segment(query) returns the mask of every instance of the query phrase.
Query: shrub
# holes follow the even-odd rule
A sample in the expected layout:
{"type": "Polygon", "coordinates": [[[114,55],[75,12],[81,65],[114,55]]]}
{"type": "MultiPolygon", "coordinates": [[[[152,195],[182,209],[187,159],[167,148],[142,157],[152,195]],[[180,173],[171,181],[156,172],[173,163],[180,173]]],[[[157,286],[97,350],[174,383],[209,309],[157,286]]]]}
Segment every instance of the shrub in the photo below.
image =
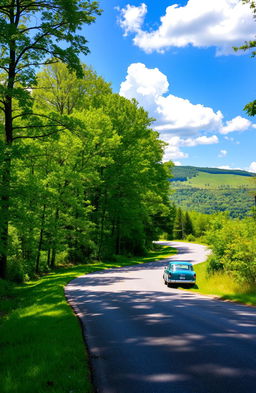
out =
{"type": "Polygon", "coordinates": [[[194,242],[196,239],[194,235],[190,234],[186,237],[186,240],[190,242],[194,242]]]}
{"type": "Polygon", "coordinates": [[[7,279],[15,282],[20,283],[24,282],[25,279],[25,275],[22,261],[21,259],[17,257],[18,258],[12,258],[12,259],[8,261],[7,270],[7,279]]]}
{"type": "Polygon", "coordinates": [[[213,254],[209,256],[208,259],[207,274],[210,275],[211,275],[217,272],[222,271],[224,270],[224,266],[216,256],[216,255],[213,254]]]}
{"type": "Polygon", "coordinates": [[[219,270],[223,268],[225,272],[232,275],[237,281],[250,284],[255,285],[256,281],[256,222],[252,219],[236,220],[228,219],[222,216],[223,217],[217,217],[210,231],[208,231],[207,236],[208,241],[213,251],[209,265],[209,273],[219,270]]]}

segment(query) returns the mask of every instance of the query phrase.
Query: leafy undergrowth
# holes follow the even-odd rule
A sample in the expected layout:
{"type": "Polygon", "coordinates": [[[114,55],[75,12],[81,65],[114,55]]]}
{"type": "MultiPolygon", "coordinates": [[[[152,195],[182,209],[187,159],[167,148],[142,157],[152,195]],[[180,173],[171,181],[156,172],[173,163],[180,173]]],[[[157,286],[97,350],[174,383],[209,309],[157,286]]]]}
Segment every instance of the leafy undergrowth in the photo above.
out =
{"type": "Polygon", "coordinates": [[[134,258],[117,257],[116,262],[106,263],[98,263],[60,268],[36,281],[31,281],[22,285],[17,285],[0,280],[0,372],[0,393],[84,393],[93,391],[90,379],[90,374],[88,360],[79,323],[72,310],[66,301],[64,294],[64,286],[71,280],[80,275],[103,269],[143,263],[154,260],[160,260],[174,254],[175,250],[170,247],[162,247],[149,253],[146,257],[134,258]]]}
{"type": "Polygon", "coordinates": [[[211,276],[207,276],[207,262],[206,262],[193,266],[197,274],[197,288],[190,289],[194,292],[198,292],[204,294],[215,295],[221,298],[226,300],[230,300],[250,305],[256,305],[256,288],[253,288],[248,285],[244,284],[238,284],[231,276],[221,272],[215,274],[211,276]]]}

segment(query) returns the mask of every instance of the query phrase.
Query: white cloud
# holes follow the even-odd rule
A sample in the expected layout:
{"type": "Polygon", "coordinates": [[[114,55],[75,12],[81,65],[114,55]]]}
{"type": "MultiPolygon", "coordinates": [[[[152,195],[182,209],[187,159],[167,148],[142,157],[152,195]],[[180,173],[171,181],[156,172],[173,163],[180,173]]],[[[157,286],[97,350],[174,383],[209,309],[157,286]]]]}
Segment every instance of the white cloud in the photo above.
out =
{"type": "Polygon", "coordinates": [[[230,170],[228,169],[233,169],[235,168],[231,168],[229,165],[224,165],[222,166],[218,166],[217,168],[221,169],[225,169],[230,170]]]}
{"type": "Polygon", "coordinates": [[[171,47],[184,47],[188,45],[192,45],[196,47],[205,47],[216,46],[218,55],[230,54],[234,54],[232,46],[238,46],[243,42],[247,40],[253,40],[256,32],[256,27],[252,12],[248,5],[243,4],[240,0],[216,0],[212,1],[200,0],[189,0],[185,6],[180,6],[176,4],[167,7],[165,15],[161,17],[159,29],[152,31],[145,31],[142,27],[147,10],[145,3],[138,7],[129,5],[120,10],[120,17],[119,24],[124,30],[125,36],[129,33],[135,33],[134,44],[148,53],[155,51],[162,52],[171,47]]]}
{"type": "Polygon", "coordinates": [[[128,67],[126,79],[125,81],[121,83],[120,91],[120,95],[124,96],[130,99],[135,98],[141,103],[150,104],[155,103],[155,100],[162,96],[162,95],[168,91],[169,85],[167,78],[158,68],[151,69],[147,68],[143,63],[133,63],[128,67]]]}
{"type": "Polygon", "coordinates": [[[225,127],[224,125],[220,131],[221,134],[227,134],[231,132],[240,131],[244,131],[251,127],[252,125],[251,121],[240,116],[238,116],[227,122],[225,127]]]}
{"type": "MultiPolygon", "coordinates": [[[[253,125],[250,121],[240,116],[238,116],[223,124],[223,115],[221,111],[215,111],[211,108],[200,104],[195,104],[186,99],[168,94],[169,84],[167,77],[158,68],[150,69],[141,63],[133,63],[128,68],[125,81],[121,83],[119,94],[129,99],[135,98],[141,106],[142,106],[148,111],[150,116],[156,119],[154,123],[154,128],[161,134],[161,138],[169,144],[166,150],[166,159],[174,159],[178,160],[188,157],[187,153],[182,152],[179,148],[186,147],[192,147],[200,145],[207,145],[219,143],[218,133],[223,134],[225,139],[237,144],[232,137],[224,135],[236,131],[244,131],[253,125]]],[[[223,158],[226,155],[223,150],[220,154],[223,158]]]]}
{"type": "Polygon", "coordinates": [[[129,32],[130,33],[134,32],[136,33],[140,31],[140,27],[141,27],[144,21],[144,18],[147,12],[147,7],[144,3],[139,6],[140,7],[133,6],[128,4],[124,9],[120,9],[118,6],[117,9],[120,13],[120,17],[119,22],[120,25],[124,31],[124,35],[127,36],[129,32]]]}
{"type": "Polygon", "coordinates": [[[180,150],[178,146],[173,145],[170,143],[169,143],[165,150],[165,152],[163,160],[166,161],[174,160],[179,159],[183,159],[188,157],[188,154],[181,151],[180,150]]]}
{"type": "Polygon", "coordinates": [[[214,135],[209,137],[205,136],[201,136],[196,138],[182,138],[178,136],[173,136],[169,134],[162,134],[161,139],[166,142],[168,146],[165,151],[165,154],[164,161],[168,161],[169,160],[187,158],[188,154],[181,151],[179,147],[192,147],[200,145],[204,145],[215,144],[219,143],[219,141],[218,137],[214,135]]]}
{"type": "Polygon", "coordinates": [[[249,166],[248,171],[255,173],[256,173],[256,161],[253,161],[249,166]]]}
{"type": "Polygon", "coordinates": [[[222,158],[226,156],[228,152],[226,151],[228,150],[220,150],[218,157],[221,157],[222,158]]]}
{"type": "Polygon", "coordinates": [[[162,133],[170,133],[174,135],[194,136],[198,136],[200,131],[213,132],[221,128],[223,115],[220,111],[215,112],[212,108],[206,107],[201,104],[194,104],[187,100],[170,94],[166,96],[164,94],[168,92],[169,84],[166,76],[157,68],[149,69],[142,63],[133,63],[128,67],[126,79],[121,85],[120,90],[120,95],[124,96],[129,99],[134,98],[148,111],[152,117],[156,118],[155,129],[162,133]]]}
{"type": "Polygon", "coordinates": [[[221,124],[223,116],[220,111],[214,112],[212,108],[206,107],[201,104],[193,104],[188,100],[170,94],[166,97],[162,96],[158,97],[156,101],[159,125],[155,128],[159,131],[170,130],[178,130],[185,133],[196,134],[201,130],[204,131],[213,131],[219,128],[221,124]]]}
{"type": "Polygon", "coordinates": [[[216,167],[220,169],[235,170],[244,170],[243,168],[235,167],[233,167],[229,165],[225,165],[221,166],[216,167]]]}
{"type": "Polygon", "coordinates": [[[173,162],[175,166],[180,166],[183,164],[179,161],[175,161],[173,162]]]}

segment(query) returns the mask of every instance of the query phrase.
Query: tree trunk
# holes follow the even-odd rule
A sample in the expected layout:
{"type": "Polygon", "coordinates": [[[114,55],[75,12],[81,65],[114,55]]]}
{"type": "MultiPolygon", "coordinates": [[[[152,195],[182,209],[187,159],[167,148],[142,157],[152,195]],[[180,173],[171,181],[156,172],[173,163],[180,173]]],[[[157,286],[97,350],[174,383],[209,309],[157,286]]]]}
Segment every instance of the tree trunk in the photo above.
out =
{"type": "Polygon", "coordinates": [[[51,250],[52,249],[48,248],[47,257],[47,265],[50,269],[51,261],[51,250]]]}
{"type": "Polygon", "coordinates": [[[44,203],[43,207],[43,211],[41,219],[41,226],[39,240],[37,255],[36,260],[36,267],[35,269],[36,273],[40,273],[39,272],[40,256],[42,247],[43,239],[44,230],[45,220],[45,214],[46,206],[44,203]]]}
{"type": "Polygon", "coordinates": [[[55,239],[53,240],[52,253],[50,265],[52,269],[55,267],[56,254],[57,246],[57,239],[56,241],[58,228],[59,214],[59,209],[57,208],[55,213],[55,217],[54,232],[55,239]]]}
{"type": "MultiPolygon", "coordinates": [[[[11,151],[13,139],[13,105],[11,92],[13,91],[15,78],[16,58],[16,44],[15,40],[11,39],[9,45],[9,63],[7,88],[6,94],[3,99],[5,120],[4,129],[5,134],[4,137],[5,146],[3,156],[3,167],[1,197],[1,208],[0,212],[1,216],[0,249],[0,278],[5,278],[6,274],[8,251],[9,220],[10,193],[11,179],[11,157],[12,153],[11,151]]],[[[14,11],[11,7],[10,14],[10,25],[14,24],[15,20],[14,11]]]]}
{"type": "Polygon", "coordinates": [[[5,146],[3,154],[2,174],[1,195],[1,212],[0,210],[1,217],[0,248],[0,278],[6,278],[6,272],[8,252],[8,244],[9,222],[9,208],[10,194],[11,172],[11,158],[12,136],[12,97],[6,97],[5,106],[5,146]]]}
{"type": "Polygon", "coordinates": [[[0,247],[0,278],[5,278],[6,276],[7,259],[8,253],[8,239],[9,217],[9,210],[10,188],[10,177],[11,159],[8,155],[8,150],[4,158],[1,191],[1,209],[0,214],[1,218],[0,247]]]}
{"type": "Polygon", "coordinates": [[[52,249],[51,264],[51,268],[52,270],[55,266],[56,254],[56,248],[54,248],[52,249]]]}

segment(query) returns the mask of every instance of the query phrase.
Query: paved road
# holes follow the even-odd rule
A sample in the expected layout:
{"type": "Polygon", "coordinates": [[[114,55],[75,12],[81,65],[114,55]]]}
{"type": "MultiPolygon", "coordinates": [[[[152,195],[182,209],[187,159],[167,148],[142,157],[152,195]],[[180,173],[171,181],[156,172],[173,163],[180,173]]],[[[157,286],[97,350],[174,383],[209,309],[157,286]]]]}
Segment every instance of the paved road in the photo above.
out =
{"type": "MultiPolygon", "coordinates": [[[[256,308],[223,302],[181,290],[166,287],[161,279],[166,260],[143,265],[98,272],[75,279],[66,288],[66,294],[82,321],[91,357],[94,381],[97,392],[106,393],[256,393],[256,308]]],[[[206,251],[203,246],[172,242],[181,252],[172,259],[189,260],[195,263],[204,260],[206,251]]]]}

